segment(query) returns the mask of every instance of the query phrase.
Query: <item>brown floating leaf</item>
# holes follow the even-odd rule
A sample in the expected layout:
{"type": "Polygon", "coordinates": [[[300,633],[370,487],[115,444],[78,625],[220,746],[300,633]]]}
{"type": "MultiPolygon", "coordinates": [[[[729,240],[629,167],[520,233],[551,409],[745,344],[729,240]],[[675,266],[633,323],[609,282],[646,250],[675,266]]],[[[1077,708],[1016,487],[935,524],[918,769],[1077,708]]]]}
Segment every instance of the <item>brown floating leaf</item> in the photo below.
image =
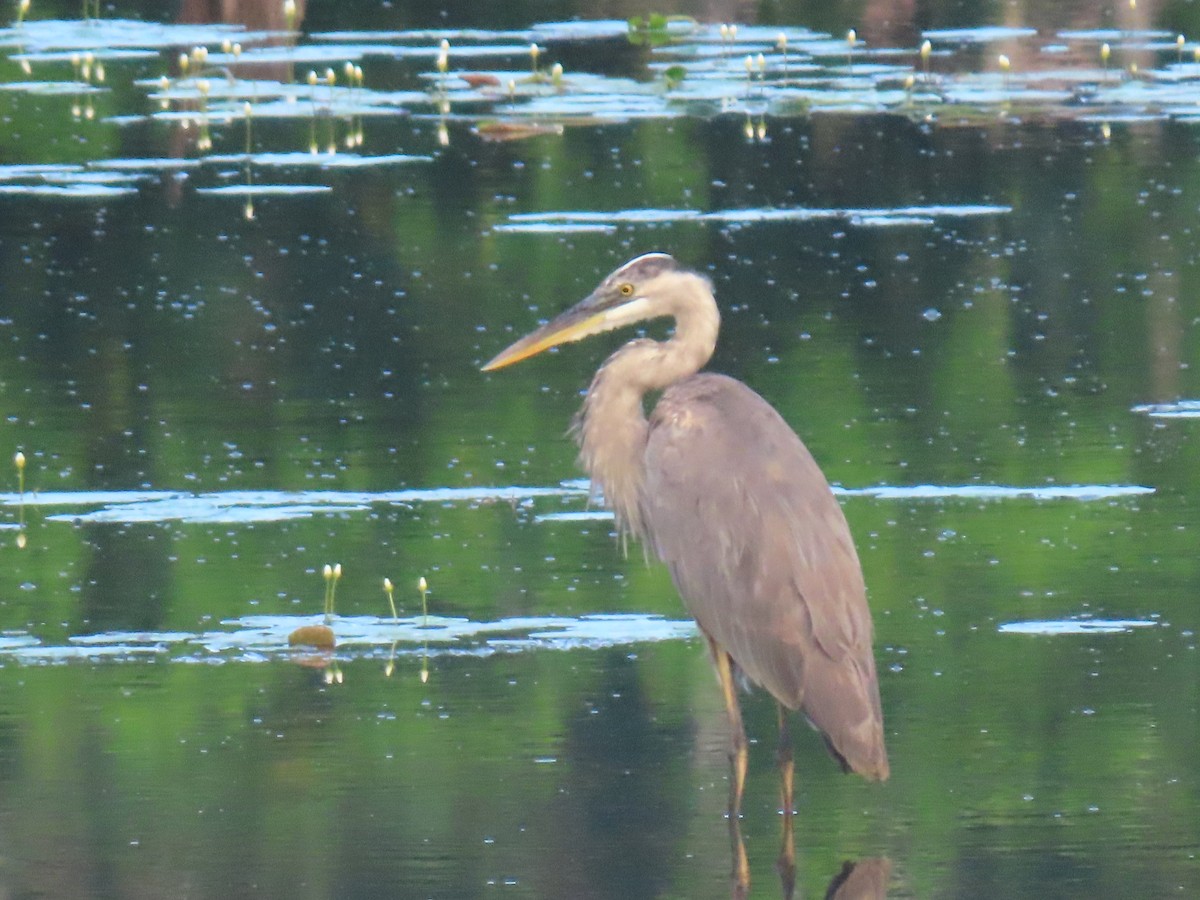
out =
{"type": "Polygon", "coordinates": [[[477,88],[487,86],[498,86],[502,83],[497,76],[485,73],[464,73],[457,76],[473,88],[477,88]]]}
{"type": "Polygon", "coordinates": [[[514,141],[548,134],[559,135],[563,134],[563,126],[559,124],[542,124],[519,122],[490,121],[479,123],[474,129],[483,139],[493,141],[514,141]]]}
{"type": "Polygon", "coordinates": [[[331,650],[335,647],[335,637],[332,629],[326,625],[306,625],[296,629],[289,634],[288,640],[289,646],[305,646],[331,650]]]}

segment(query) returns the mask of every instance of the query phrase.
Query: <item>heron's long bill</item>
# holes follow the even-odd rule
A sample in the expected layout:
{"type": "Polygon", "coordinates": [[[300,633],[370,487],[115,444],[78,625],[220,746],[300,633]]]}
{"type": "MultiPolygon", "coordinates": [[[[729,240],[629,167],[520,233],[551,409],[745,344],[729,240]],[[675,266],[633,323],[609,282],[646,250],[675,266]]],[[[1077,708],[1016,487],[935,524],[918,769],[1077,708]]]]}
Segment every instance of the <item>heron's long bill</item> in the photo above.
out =
{"type": "Polygon", "coordinates": [[[642,301],[638,298],[629,298],[619,295],[615,298],[609,298],[599,293],[594,293],[541,327],[515,342],[482,367],[482,371],[488,372],[514,364],[560,344],[576,341],[625,325],[643,318],[642,301]]]}

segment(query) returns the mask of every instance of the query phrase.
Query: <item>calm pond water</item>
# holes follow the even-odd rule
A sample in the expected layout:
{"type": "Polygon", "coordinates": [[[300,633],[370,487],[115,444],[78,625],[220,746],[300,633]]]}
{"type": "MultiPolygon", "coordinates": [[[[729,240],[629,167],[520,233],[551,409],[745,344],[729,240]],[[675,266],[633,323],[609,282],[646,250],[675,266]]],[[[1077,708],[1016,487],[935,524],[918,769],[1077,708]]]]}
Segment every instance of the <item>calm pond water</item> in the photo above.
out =
{"type": "MultiPolygon", "coordinates": [[[[803,895],[913,897],[1187,897],[1200,895],[1200,554],[1200,56],[1200,13],[1159,4],[1073,4],[1063,11],[935,3],[916,22],[861,7],[787,4],[697,20],[568,22],[588,5],[298,4],[246,4],[242,20],[212,24],[187,2],[168,20],[157,5],[115,3],[83,23],[79,4],[38,3],[0,35],[0,453],[8,462],[0,546],[0,892],[12,897],[728,897],[727,726],[706,653],[661,567],[620,551],[610,518],[589,504],[566,429],[597,364],[629,334],[579,344],[491,376],[478,366],[638,252],[664,249],[713,278],[724,321],[713,368],[751,383],[796,427],[839,490],[869,584],[893,778],[883,786],[840,775],[815,734],[798,728],[795,845],[803,895]],[[292,629],[320,622],[327,565],[338,564],[334,654],[289,648],[292,629]]],[[[780,829],[773,703],[760,693],[744,700],[752,747],[743,829],[757,896],[777,896],[780,829]]],[[[646,15],[619,3],[605,15],[646,15]]]]}

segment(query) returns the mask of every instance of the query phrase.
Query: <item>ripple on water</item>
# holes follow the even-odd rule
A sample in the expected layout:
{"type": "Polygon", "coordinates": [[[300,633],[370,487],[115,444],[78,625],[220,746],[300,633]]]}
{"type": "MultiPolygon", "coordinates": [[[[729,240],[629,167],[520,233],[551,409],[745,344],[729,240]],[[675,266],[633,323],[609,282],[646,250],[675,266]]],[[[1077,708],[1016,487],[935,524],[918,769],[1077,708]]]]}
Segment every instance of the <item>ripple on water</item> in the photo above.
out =
{"type": "Polygon", "coordinates": [[[1006,41],[1027,37],[1034,37],[1038,33],[1036,28],[1028,27],[993,26],[981,26],[979,27],[938,29],[927,30],[922,33],[923,37],[932,41],[947,43],[973,44],[1006,41]]]}
{"type": "Polygon", "coordinates": [[[1152,620],[1128,620],[1116,619],[1112,620],[1082,618],[1058,620],[1035,620],[1014,622],[1002,624],[997,629],[1002,633],[1038,635],[1057,635],[1127,633],[1135,629],[1154,626],[1159,623],[1152,620]]]}
{"type": "MultiPolygon", "coordinates": [[[[670,620],[654,614],[621,613],[567,616],[526,616],[487,621],[433,615],[392,618],[369,616],[334,616],[330,622],[337,641],[336,658],[342,661],[392,655],[475,656],[548,650],[595,649],[692,638],[697,628],[691,621],[670,620]]],[[[324,616],[255,615],[222,621],[223,628],[204,632],[107,632],[69,637],[65,644],[49,645],[26,633],[0,636],[0,659],[7,657],[26,664],[52,664],[98,660],[143,662],[149,655],[177,662],[260,662],[291,658],[298,653],[311,653],[311,648],[291,648],[288,637],[296,628],[324,623],[324,616]]]]}
{"type": "MultiPolygon", "coordinates": [[[[363,511],[375,505],[411,505],[425,503],[518,503],[546,498],[589,498],[588,481],[576,478],[556,486],[532,487],[513,486],[411,489],[379,492],[329,491],[229,491],[195,495],[166,491],[96,492],[48,492],[20,494],[0,494],[0,506],[71,507],[69,511],[51,513],[44,519],[49,522],[82,523],[141,524],[168,522],[205,523],[237,523],[283,521],[323,514],[363,511]]],[[[902,486],[883,485],[860,488],[833,487],[836,495],[847,497],[870,497],[882,500],[942,500],[947,499],[1069,501],[1086,502],[1127,498],[1155,493],[1152,487],[1137,485],[926,485],[902,486]]],[[[585,521],[610,519],[611,513],[602,509],[559,511],[538,516],[535,521],[585,521]]]]}
{"type": "Polygon", "coordinates": [[[1005,215],[1011,212],[1011,206],[964,204],[960,205],[937,205],[890,208],[836,208],[780,207],[719,210],[708,212],[691,209],[663,209],[649,208],[608,211],[593,211],[583,210],[512,214],[506,225],[497,226],[501,230],[532,226],[555,226],[559,231],[590,230],[599,225],[644,225],[692,222],[730,224],[755,224],[840,219],[865,227],[904,225],[932,225],[935,219],[945,217],[960,218],[1005,215]]]}
{"type": "Polygon", "coordinates": [[[130,186],[118,186],[83,182],[70,184],[38,184],[22,185],[0,184],[0,195],[18,196],[32,198],[42,198],[49,197],[61,199],[110,199],[137,193],[137,188],[130,186]]]}
{"type": "MultiPolygon", "coordinates": [[[[1154,493],[1154,488],[1140,485],[1058,485],[1036,486],[986,485],[927,485],[896,486],[886,485],[859,488],[831,487],[835,495],[845,497],[866,497],[884,500],[936,500],[957,499],[994,501],[1012,499],[1028,499],[1042,501],[1068,501],[1089,502],[1142,496],[1154,493]]],[[[614,518],[610,511],[599,509],[586,511],[549,513],[536,516],[534,522],[588,521],[614,518]]]]}
{"type": "Polygon", "coordinates": [[[332,193],[333,187],[326,185],[296,184],[240,184],[196,189],[195,193],[199,195],[216,196],[235,195],[239,197],[252,196],[267,196],[274,197],[301,196],[315,194],[332,193]]]}
{"type": "Polygon", "coordinates": [[[572,480],[557,487],[528,487],[512,486],[412,489],[378,492],[306,491],[229,491],[194,495],[177,492],[136,491],[126,492],[47,492],[19,494],[0,494],[0,505],[36,507],[75,507],[72,511],[54,513],[45,517],[49,522],[135,524],[175,521],[198,523],[233,523],[279,521],[333,512],[362,511],[374,505],[406,505],[423,503],[470,502],[521,502],[535,499],[587,496],[587,485],[572,480]]]}
{"type": "Polygon", "coordinates": [[[883,499],[974,499],[992,500],[1016,499],[1096,501],[1154,494],[1154,488],[1140,485],[1123,485],[1117,484],[1016,486],[1008,485],[927,485],[881,486],[851,489],[834,487],[834,493],[844,496],[868,496],[883,499]]]}
{"type": "Polygon", "coordinates": [[[228,39],[246,43],[265,40],[273,34],[269,32],[250,32],[240,25],[214,24],[179,24],[109,18],[64,20],[34,19],[23,22],[20,28],[0,32],[0,44],[23,47],[31,53],[63,52],[67,56],[73,51],[92,51],[127,49],[169,49],[181,46],[218,45],[228,39]]]}
{"type": "Polygon", "coordinates": [[[1143,414],[1157,418],[1200,418],[1200,400],[1185,399],[1167,403],[1143,404],[1132,407],[1133,412],[1143,414]]]}

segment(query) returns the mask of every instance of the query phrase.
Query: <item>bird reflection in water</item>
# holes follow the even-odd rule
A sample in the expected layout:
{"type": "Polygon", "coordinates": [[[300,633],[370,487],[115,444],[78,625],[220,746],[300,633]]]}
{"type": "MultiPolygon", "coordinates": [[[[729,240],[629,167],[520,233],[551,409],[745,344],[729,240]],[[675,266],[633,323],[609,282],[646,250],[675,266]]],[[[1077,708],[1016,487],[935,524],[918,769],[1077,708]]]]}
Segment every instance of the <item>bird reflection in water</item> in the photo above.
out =
{"type": "Polygon", "coordinates": [[[738,826],[748,758],[747,742],[735,685],[756,684],[766,689],[779,704],[786,840],[780,871],[795,870],[790,849],[792,770],[786,711],[802,709],[844,771],[883,781],[889,774],[872,641],[873,627],[858,557],[843,513],[816,461],[782,417],[750,387],[724,375],[699,372],[715,350],[720,318],[710,281],[662,253],[647,253],[628,262],[607,276],[588,297],[504,350],[482,368],[487,372],[512,364],[558,345],[655,318],[674,318],[674,333],[668,340],[635,339],[615,351],[596,372],[574,427],[582,466],[614,512],[621,535],[639,538],[668,566],[675,586],[706,638],[722,690],[730,731],[730,825],[734,848],[734,893],[748,889],[749,869],[738,826]],[[643,406],[647,393],[662,392],[648,419],[643,406]]]}
{"type": "MultiPolygon", "coordinates": [[[[883,900],[887,897],[892,865],[887,857],[871,857],[856,861],[846,861],[830,882],[824,894],[825,900],[883,900]]],[[[794,840],[793,813],[790,794],[792,770],[791,748],[785,718],[781,715],[781,736],[778,758],[781,780],[782,807],[780,852],[776,864],[783,900],[796,900],[797,869],[794,840]]],[[[730,815],[730,828],[733,850],[733,875],[732,897],[737,900],[749,897],[750,881],[746,854],[742,837],[739,817],[730,815]]]]}
{"type": "Polygon", "coordinates": [[[845,862],[842,870],[834,877],[826,891],[826,900],[881,900],[886,897],[891,874],[892,863],[885,856],[845,862]]]}
{"type": "MultiPolygon", "coordinates": [[[[776,862],[784,900],[790,900],[795,896],[796,866],[794,835],[794,807],[793,802],[794,762],[789,723],[784,708],[780,705],[778,711],[779,742],[776,757],[780,778],[781,837],[779,855],[776,862]]],[[[732,863],[732,898],[740,900],[749,896],[750,882],[749,863],[741,830],[741,818],[738,809],[733,807],[734,798],[731,792],[730,805],[727,811],[730,835],[732,863]]]]}

